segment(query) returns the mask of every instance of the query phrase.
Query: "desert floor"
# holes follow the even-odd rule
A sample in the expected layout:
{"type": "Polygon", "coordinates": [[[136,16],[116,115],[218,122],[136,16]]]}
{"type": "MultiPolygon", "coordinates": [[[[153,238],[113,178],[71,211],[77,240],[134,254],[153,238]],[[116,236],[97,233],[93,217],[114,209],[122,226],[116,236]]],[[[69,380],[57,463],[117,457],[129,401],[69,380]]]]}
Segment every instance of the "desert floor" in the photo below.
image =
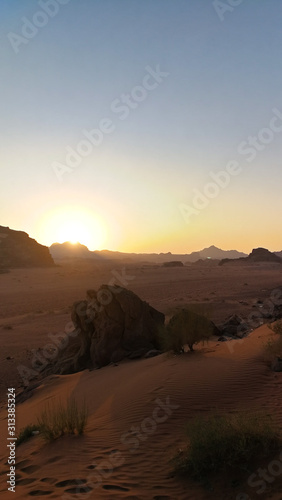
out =
{"type": "MultiPolygon", "coordinates": [[[[54,375],[42,380],[40,375],[30,383],[28,397],[18,399],[16,408],[17,430],[35,421],[47,402],[63,400],[73,394],[78,401],[86,400],[90,413],[84,436],[64,437],[48,445],[38,435],[16,448],[17,464],[17,480],[16,493],[7,492],[7,387],[14,387],[19,394],[23,389],[23,381],[18,371],[19,365],[32,369],[33,350],[45,347],[53,336],[64,331],[70,320],[70,307],[73,302],[85,298],[86,289],[97,289],[101,284],[113,283],[130,288],[142,298],[169,317],[178,309],[188,304],[196,304],[205,309],[217,324],[231,314],[238,313],[248,318],[258,300],[264,301],[267,308],[275,289],[282,284],[282,270],[280,265],[273,264],[209,266],[197,265],[181,268],[169,268],[108,262],[88,264],[69,263],[50,269],[19,269],[0,275],[0,324],[1,346],[0,384],[0,425],[1,447],[0,498],[20,498],[109,499],[201,500],[208,499],[232,500],[265,499],[282,500],[282,473],[275,476],[263,494],[257,494],[258,487],[248,487],[248,477],[259,468],[269,467],[269,460],[264,463],[250,464],[250,471],[242,473],[237,477],[223,475],[215,480],[211,489],[205,489],[193,481],[180,479],[173,474],[170,460],[185,441],[184,425],[195,415],[206,414],[211,410],[233,412],[244,408],[264,410],[272,414],[282,429],[282,374],[271,372],[263,358],[263,347],[271,333],[266,325],[254,330],[246,339],[221,343],[214,340],[203,346],[199,343],[195,353],[176,356],[164,354],[155,358],[124,362],[97,370],[62,376],[54,375]],[[159,405],[170,404],[158,422],[152,426],[152,419],[159,405]]],[[[279,454],[272,459],[279,460],[279,454]]]]}

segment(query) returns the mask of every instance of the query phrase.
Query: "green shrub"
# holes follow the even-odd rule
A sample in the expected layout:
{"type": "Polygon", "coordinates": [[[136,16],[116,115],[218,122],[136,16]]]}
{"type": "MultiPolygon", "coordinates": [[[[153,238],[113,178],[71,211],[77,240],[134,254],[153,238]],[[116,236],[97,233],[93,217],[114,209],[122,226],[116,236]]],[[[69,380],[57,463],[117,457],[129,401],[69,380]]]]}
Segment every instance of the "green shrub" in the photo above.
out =
{"type": "Polygon", "coordinates": [[[19,434],[17,437],[16,446],[18,446],[24,442],[28,441],[34,434],[34,432],[36,432],[40,430],[40,429],[38,425],[27,425],[25,428],[21,429],[19,434]]]}
{"type": "Polygon", "coordinates": [[[188,445],[186,449],[179,452],[177,456],[174,460],[176,471],[199,480],[204,480],[208,475],[218,473],[230,468],[247,468],[249,461],[259,456],[266,456],[281,444],[279,431],[273,423],[270,416],[263,414],[252,414],[244,412],[231,415],[224,415],[214,414],[206,418],[202,417],[198,417],[187,424],[188,445]]]}
{"type": "Polygon", "coordinates": [[[65,434],[77,434],[81,435],[84,431],[88,415],[87,409],[84,402],[82,409],[78,409],[77,402],[72,398],[68,398],[65,408],[60,402],[55,406],[47,406],[38,418],[38,426],[43,437],[48,441],[52,441],[65,434]]]}
{"type": "Polygon", "coordinates": [[[162,342],[164,350],[172,350],[176,353],[184,352],[184,346],[188,344],[190,351],[193,351],[193,346],[201,341],[203,342],[208,340],[215,332],[215,325],[205,316],[188,309],[184,309],[172,317],[165,329],[163,335],[163,340],[162,342]]]}

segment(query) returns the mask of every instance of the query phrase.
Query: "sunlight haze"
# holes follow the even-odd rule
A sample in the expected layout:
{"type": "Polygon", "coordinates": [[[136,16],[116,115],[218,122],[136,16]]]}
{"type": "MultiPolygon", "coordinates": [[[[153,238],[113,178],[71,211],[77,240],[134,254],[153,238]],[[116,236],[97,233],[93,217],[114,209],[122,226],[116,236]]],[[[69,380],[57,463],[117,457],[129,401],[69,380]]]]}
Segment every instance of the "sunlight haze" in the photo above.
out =
{"type": "Polygon", "coordinates": [[[130,252],[189,252],[214,244],[224,249],[235,248],[248,253],[254,246],[263,246],[275,251],[282,249],[281,238],[277,230],[278,215],[281,211],[281,160],[282,102],[280,53],[282,40],[281,23],[282,6],[278,0],[265,2],[243,1],[237,6],[218,14],[212,2],[112,0],[61,1],[56,15],[41,14],[40,2],[3,0],[1,4],[1,38],[2,97],[1,112],[2,145],[1,152],[1,224],[27,232],[41,243],[49,246],[56,241],[80,241],[92,250],[105,248],[130,252]],[[237,171],[222,178],[217,176],[228,168],[229,162],[237,162],[237,171]],[[44,26],[31,28],[32,19],[44,26]]]}

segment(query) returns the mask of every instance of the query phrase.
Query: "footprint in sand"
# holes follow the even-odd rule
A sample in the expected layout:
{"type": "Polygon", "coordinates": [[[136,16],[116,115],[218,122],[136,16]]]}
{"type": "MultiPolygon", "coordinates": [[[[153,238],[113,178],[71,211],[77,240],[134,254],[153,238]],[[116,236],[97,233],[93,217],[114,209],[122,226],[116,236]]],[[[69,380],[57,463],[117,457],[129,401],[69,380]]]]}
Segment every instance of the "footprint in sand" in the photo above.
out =
{"type": "Polygon", "coordinates": [[[73,493],[78,495],[92,491],[93,488],[90,487],[85,485],[81,485],[74,488],[70,488],[65,490],[65,493],[73,493]]]}
{"type": "Polygon", "coordinates": [[[48,495],[53,493],[53,491],[41,490],[32,490],[34,491],[30,491],[29,494],[31,496],[43,496],[48,495]]]}
{"type": "Polygon", "coordinates": [[[16,468],[19,469],[21,469],[19,468],[27,465],[31,463],[30,462],[29,460],[23,460],[21,461],[16,463],[16,468]]]}
{"type": "Polygon", "coordinates": [[[57,461],[62,459],[64,457],[62,456],[58,455],[60,456],[55,456],[51,458],[47,461],[46,460],[46,464],[53,463],[57,461]]]}
{"type": "Polygon", "coordinates": [[[87,493],[93,490],[91,489],[94,489],[86,485],[86,479],[68,479],[56,483],[54,486],[59,487],[74,486],[65,490],[65,493],[73,493],[78,495],[83,493],[87,493]]]}
{"type": "Polygon", "coordinates": [[[166,495],[157,495],[153,497],[153,500],[171,500],[171,497],[166,495]]]}
{"type": "Polygon", "coordinates": [[[24,479],[20,479],[17,481],[17,485],[27,485],[32,483],[38,479],[35,478],[22,478],[24,479]]]}
{"type": "Polygon", "coordinates": [[[81,485],[86,483],[86,479],[67,479],[69,480],[64,480],[56,483],[55,486],[58,487],[72,486],[81,485]]]}
{"type": "Polygon", "coordinates": [[[103,485],[103,489],[109,490],[124,491],[124,492],[129,491],[129,489],[124,487],[114,485],[110,485],[110,484],[108,485],[103,485]]]}
{"type": "Polygon", "coordinates": [[[36,465],[29,465],[29,466],[21,468],[20,470],[23,472],[28,474],[31,473],[35,472],[40,469],[40,467],[36,465]]]}
{"type": "Polygon", "coordinates": [[[48,477],[40,479],[41,482],[46,483],[53,484],[55,483],[57,479],[53,478],[49,478],[48,477]]]}

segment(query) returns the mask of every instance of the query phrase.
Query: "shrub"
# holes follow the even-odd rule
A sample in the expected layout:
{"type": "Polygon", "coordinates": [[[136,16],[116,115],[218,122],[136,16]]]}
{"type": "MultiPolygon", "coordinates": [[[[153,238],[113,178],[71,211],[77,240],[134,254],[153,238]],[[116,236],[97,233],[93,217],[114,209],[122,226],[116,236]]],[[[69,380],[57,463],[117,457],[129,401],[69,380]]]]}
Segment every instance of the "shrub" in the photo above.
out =
{"type": "Polygon", "coordinates": [[[65,434],[77,434],[81,435],[84,431],[87,420],[88,412],[84,402],[82,409],[78,409],[77,403],[73,398],[69,398],[65,407],[60,403],[53,407],[47,406],[38,419],[38,425],[43,437],[48,441],[52,441],[65,434]]]}
{"type": "Polygon", "coordinates": [[[281,443],[279,431],[273,423],[269,415],[261,414],[252,414],[244,412],[231,415],[222,415],[214,414],[206,418],[196,418],[187,424],[187,432],[189,443],[186,449],[179,452],[177,456],[174,460],[176,471],[185,475],[188,475],[198,480],[202,480],[212,473],[216,474],[228,468],[240,468],[245,469],[248,465],[249,461],[259,456],[266,456],[273,450],[279,447],[281,443]]]}
{"type": "Polygon", "coordinates": [[[276,323],[269,325],[273,332],[282,337],[282,321],[277,321],[276,323]]]}
{"type": "Polygon", "coordinates": [[[265,356],[266,360],[270,362],[272,361],[277,357],[282,357],[282,321],[278,321],[278,322],[267,326],[274,332],[275,336],[272,337],[274,338],[269,339],[265,345],[265,356]]]}
{"type": "Polygon", "coordinates": [[[193,346],[199,342],[207,340],[215,333],[215,325],[205,316],[188,309],[184,309],[172,317],[165,329],[165,333],[163,336],[163,348],[166,350],[172,350],[176,353],[184,352],[184,346],[188,344],[190,351],[194,351],[193,346]]]}
{"type": "Polygon", "coordinates": [[[36,432],[40,430],[40,429],[38,425],[27,425],[25,428],[21,429],[19,434],[17,437],[16,446],[18,446],[24,442],[28,441],[34,434],[34,432],[36,432]]]}

